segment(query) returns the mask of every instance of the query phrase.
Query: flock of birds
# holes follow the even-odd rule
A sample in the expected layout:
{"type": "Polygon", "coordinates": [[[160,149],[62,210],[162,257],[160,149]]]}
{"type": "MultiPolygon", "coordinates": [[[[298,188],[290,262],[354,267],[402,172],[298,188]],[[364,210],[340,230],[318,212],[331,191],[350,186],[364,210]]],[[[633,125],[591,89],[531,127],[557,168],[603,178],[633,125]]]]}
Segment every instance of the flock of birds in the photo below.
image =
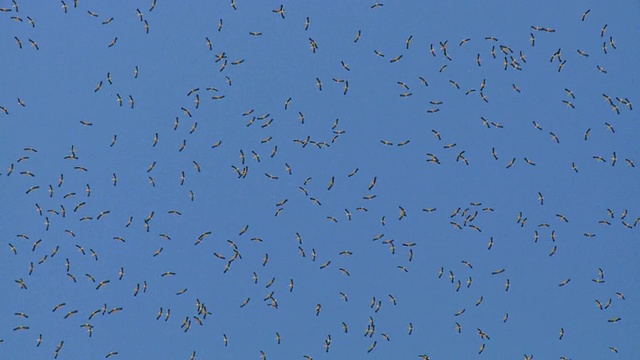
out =
{"type": "MultiPolygon", "coordinates": [[[[143,129],[146,137],[131,136],[126,129],[105,135],[105,124],[86,115],[64,131],[94,140],[67,143],[65,153],[43,152],[36,142],[28,145],[6,138],[0,146],[0,161],[15,155],[2,172],[3,188],[22,188],[2,208],[30,208],[24,219],[3,216],[3,228],[23,226],[19,234],[5,234],[1,260],[10,267],[4,273],[21,304],[10,317],[0,315],[1,322],[13,331],[0,331],[0,350],[28,337],[42,358],[82,358],[72,347],[104,335],[99,326],[104,316],[121,322],[123,331],[140,320],[145,328],[184,334],[172,341],[180,348],[181,337],[211,328],[204,345],[184,352],[184,358],[195,359],[214,341],[224,348],[250,349],[257,359],[278,358],[225,330],[224,323],[246,321],[244,333],[258,332],[242,311],[275,311],[272,345],[293,346],[287,337],[305,336],[306,329],[296,328],[321,318],[332,318],[325,337],[306,339],[317,345],[302,353],[284,349],[285,358],[346,358],[338,352],[353,347],[356,358],[368,358],[420,335],[421,328],[434,327],[440,332],[473,333],[476,337],[459,345],[470,356],[491,352],[499,340],[498,327],[511,322],[507,305],[500,313],[467,321],[468,313],[479,312],[498,297],[524,285],[504,261],[484,255],[505,244],[500,228],[512,227],[531,235],[533,244],[547,246],[542,262],[573,246],[564,242],[578,209],[566,206],[558,211],[557,201],[543,191],[526,189],[545,215],[523,209],[502,219],[490,196],[436,207],[417,204],[422,195],[414,192],[407,197],[415,203],[394,204],[392,194],[409,190],[389,184],[394,176],[384,172],[385,165],[365,154],[361,164],[337,173],[353,162],[344,160],[343,143],[355,142],[374,152],[403,148],[418,154],[426,173],[409,171],[407,176],[419,182],[446,176],[451,166],[467,167],[480,177],[487,160],[499,164],[498,174],[522,166],[542,168],[546,155],[542,152],[524,156],[502,155],[494,145],[485,153],[464,145],[462,133],[510,127],[485,115],[453,128],[412,132],[410,138],[392,139],[379,132],[376,139],[359,138],[357,120],[332,119],[318,130],[283,139],[289,128],[312,129],[320,120],[305,113],[305,101],[295,89],[282,102],[265,93],[268,110],[246,109],[227,121],[241,124],[223,138],[208,118],[234,99],[234,89],[242,87],[242,69],[254,60],[234,57],[221,45],[226,23],[219,19],[202,38],[197,52],[206,54],[218,85],[189,85],[173,113],[143,129]],[[428,253],[429,241],[416,231],[420,222],[433,221],[439,237],[462,236],[482,239],[482,245],[454,263],[441,264],[428,253]],[[435,291],[452,304],[461,304],[444,325],[418,316],[419,310],[405,304],[435,291]],[[383,280],[371,286],[378,291],[368,296],[363,273],[383,269],[386,263],[396,269],[392,286],[383,280]],[[128,144],[155,158],[138,169],[114,166],[107,157],[123,158],[137,164],[147,159],[126,149],[128,144]],[[417,272],[435,281],[431,290],[414,290],[406,278],[417,272]],[[89,308],[55,288],[50,289],[36,278],[47,280],[99,305],[89,308]],[[61,338],[55,330],[61,320],[83,330],[72,339],[61,338]],[[269,206],[238,196],[236,192],[262,191],[269,206]],[[351,237],[338,252],[318,237],[351,237]],[[354,306],[367,315],[351,322],[339,306],[354,306]],[[308,301],[316,287],[330,295],[333,300],[308,301]],[[56,317],[47,324],[37,323],[42,307],[56,317]],[[243,206],[255,208],[235,228],[243,206]],[[403,311],[417,320],[401,321],[394,311],[403,311]],[[212,226],[212,204],[226,209],[215,213],[217,227],[212,226]],[[212,288],[211,274],[229,289],[212,288]],[[220,300],[227,291],[242,294],[239,298],[220,300]],[[286,227],[289,239],[269,233],[286,227]],[[142,207],[166,203],[140,214],[142,207]],[[330,227],[341,226],[346,235],[333,232],[330,227]],[[350,340],[364,335],[366,345],[350,340]],[[298,266],[295,271],[287,269],[287,263],[298,266]],[[236,134],[252,131],[245,139],[236,134]],[[63,162],[61,170],[49,165],[63,162]],[[400,284],[405,290],[390,291],[400,284]]],[[[506,89],[519,95],[527,92],[520,74],[538,66],[532,59],[542,43],[561,31],[534,25],[517,29],[528,39],[528,48],[501,43],[499,34],[425,43],[425,34],[409,34],[398,47],[403,53],[385,54],[381,49],[361,46],[367,31],[357,30],[349,40],[352,50],[385,62],[387,67],[403,65],[413,53],[440,60],[432,78],[417,74],[413,81],[399,79],[393,84],[402,100],[419,96],[422,87],[437,95],[439,86],[448,86],[488,109],[506,94],[490,76],[473,87],[449,74],[455,63],[466,61],[468,72],[492,67],[522,80],[506,89]],[[477,42],[484,42],[481,52],[471,54],[464,49],[477,42]]],[[[140,61],[127,76],[109,69],[110,62],[99,64],[104,75],[79,92],[79,96],[120,111],[128,108],[142,117],[155,104],[123,85],[156,75],[145,72],[154,61],[153,55],[140,61]]],[[[565,71],[576,62],[596,58],[605,60],[590,65],[595,73],[608,74],[606,59],[620,49],[605,23],[594,28],[587,10],[569,20],[585,27],[586,48],[563,47],[544,55],[548,78],[565,71]],[[606,57],[595,57],[593,47],[606,57]]],[[[332,75],[308,74],[308,79],[293,82],[318,94],[334,93],[348,101],[333,100],[338,114],[352,96],[367,92],[367,85],[348,75],[359,65],[340,59],[332,75]]],[[[619,135],[615,127],[634,113],[629,89],[586,101],[612,110],[599,129],[589,127],[564,131],[588,143],[592,136],[619,135]]],[[[0,9],[1,21],[32,28],[33,35],[11,35],[16,47],[2,51],[10,58],[31,47],[36,57],[53,50],[53,44],[37,39],[38,19],[15,0],[0,9]]],[[[631,285],[605,289],[605,267],[591,263],[594,273],[587,283],[599,293],[592,310],[606,312],[605,326],[617,326],[630,302],[624,295],[631,285]]],[[[311,58],[331,48],[329,39],[314,32],[314,15],[295,17],[286,11],[290,5],[278,5],[265,15],[296,23],[311,58]]],[[[553,168],[577,179],[583,169],[601,162],[635,171],[634,150],[590,154],[593,163],[575,161],[553,168]]],[[[41,101],[22,93],[15,99],[0,97],[0,128],[7,129],[30,118],[27,111],[41,101]]],[[[606,209],[594,225],[636,231],[640,218],[638,209],[606,209]]],[[[70,16],[75,13],[100,19],[100,26],[112,26],[121,19],[92,11],[87,1],[60,1],[61,10],[50,17],[70,16]]],[[[132,10],[130,17],[139,23],[140,32],[154,41],[154,9],[168,5],[153,0],[149,8],[132,10]]],[[[447,99],[426,100],[410,110],[424,122],[447,114],[447,99]]],[[[528,119],[530,134],[549,133],[551,145],[562,143],[549,121],[528,119]]],[[[558,103],[577,111],[581,89],[565,85],[558,103]]],[[[562,291],[586,280],[561,276],[543,281],[562,291]]],[[[113,343],[103,358],[133,358],[128,345],[113,343]]],[[[426,360],[453,358],[429,349],[436,344],[432,340],[412,357],[426,360]]],[[[236,35],[244,40],[269,41],[267,28],[236,35]]],[[[556,327],[552,336],[560,341],[578,331],[569,323],[556,327]]],[[[98,46],[115,53],[128,36],[123,33],[98,46]]],[[[592,227],[578,235],[585,239],[600,239],[592,227]]],[[[389,6],[378,2],[365,11],[384,12],[389,6]]],[[[247,5],[231,0],[231,10],[240,14],[247,5]]],[[[607,345],[612,355],[620,352],[615,342],[607,345]]],[[[524,360],[538,358],[533,351],[524,353],[524,360]]],[[[21,358],[12,347],[6,358],[21,358]]],[[[569,348],[559,359],[573,358],[569,348]]],[[[540,184],[554,183],[538,174],[540,184]]],[[[490,358],[503,358],[496,349],[490,358]]]]}

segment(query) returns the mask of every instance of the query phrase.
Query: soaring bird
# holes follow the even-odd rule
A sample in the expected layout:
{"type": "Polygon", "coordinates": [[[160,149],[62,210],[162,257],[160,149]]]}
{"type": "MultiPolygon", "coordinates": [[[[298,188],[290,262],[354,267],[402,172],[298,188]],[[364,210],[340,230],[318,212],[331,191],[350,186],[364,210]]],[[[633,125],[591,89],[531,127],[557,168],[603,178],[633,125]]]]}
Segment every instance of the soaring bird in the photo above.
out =
{"type": "Polygon", "coordinates": [[[566,279],[560,282],[558,286],[565,286],[569,283],[571,279],[569,278],[566,279]]]}
{"type": "Polygon", "coordinates": [[[37,50],[39,50],[39,46],[38,45],[34,40],[30,39],[27,40],[31,43],[31,45],[37,50]]]}

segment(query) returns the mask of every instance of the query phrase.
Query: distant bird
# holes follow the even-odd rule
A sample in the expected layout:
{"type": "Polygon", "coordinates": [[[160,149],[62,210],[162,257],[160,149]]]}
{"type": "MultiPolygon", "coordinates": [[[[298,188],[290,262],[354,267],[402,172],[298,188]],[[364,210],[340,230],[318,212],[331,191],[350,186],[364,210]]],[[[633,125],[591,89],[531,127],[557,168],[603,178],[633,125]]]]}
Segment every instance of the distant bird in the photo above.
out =
{"type": "Polygon", "coordinates": [[[283,19],[285,18],[285,10],[284,5],[280,5],[280,7],[281,8],[272,10],[272,12],[279,14],[280,14],[283,19]]]}
{"type": "Polygon", "coordinates": [[[359,40],[361,36],[361,32],[359,29],[358,32],[357,31],[356,36],[354,40],[354,43],[357,43],[359,40]]]}
{"type": "Polygon", "coordinates": [[[395,57],[390,60],[390,63],[394,63],[399,61],[403,56],[404,55],[399,55],[395,57]]]}
{"type": "Polygon", "coordinates": [[[39,46],[38,45],[34,40],[30,39],[27,40],[31,43],[32,47],[33,47],[37,50],[39,50],[39,46]]]}
{"type": "Polygon", "coordinates": [[[378,341],[374,341],[369,347],[367,351],[367,353],[369,353],[375,349],[377,342],[378,341]]]}

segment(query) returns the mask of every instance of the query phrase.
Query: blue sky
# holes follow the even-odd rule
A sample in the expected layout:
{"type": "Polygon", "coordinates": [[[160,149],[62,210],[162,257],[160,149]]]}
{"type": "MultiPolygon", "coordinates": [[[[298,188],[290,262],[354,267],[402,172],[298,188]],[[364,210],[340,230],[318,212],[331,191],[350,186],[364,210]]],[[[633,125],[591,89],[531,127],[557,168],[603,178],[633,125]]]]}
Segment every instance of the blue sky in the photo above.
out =
{"type": "Polygon", "coordinates": [[[66,14],[60,1],[42,4],[2,2],[0,47],[4,86],[0,87],[0,119],[0,212],[3,309],[0,313],[0,357],[10,359],[50,358],[63,340],[58,359],[102,358],[112,352],[115,359],[188,359],[195,350],[196,358],[259,359],[262,352],[270,359],[415,359],[427,354],[431,359],[510,358],[633,358],[640,348],[633,339],[639,336],[637,220],[640,216],[638,126],[634,103],[638,101],[638,4],[631,2],[397,2],[371,8],[375,2],[324,3],[236,1],[237,11],[229,3],[158,1],[152,11],[149,3],[68,1],[66,14]],[[210,314],[197,314],[200,301],[210,314]],[[191,324],[187,332],[181,325],[186,317],[191,324]],[[233,168],[248,171],[241,179],[233,168]],[[373,321],[375,332],[363,336],[373,321]]]}

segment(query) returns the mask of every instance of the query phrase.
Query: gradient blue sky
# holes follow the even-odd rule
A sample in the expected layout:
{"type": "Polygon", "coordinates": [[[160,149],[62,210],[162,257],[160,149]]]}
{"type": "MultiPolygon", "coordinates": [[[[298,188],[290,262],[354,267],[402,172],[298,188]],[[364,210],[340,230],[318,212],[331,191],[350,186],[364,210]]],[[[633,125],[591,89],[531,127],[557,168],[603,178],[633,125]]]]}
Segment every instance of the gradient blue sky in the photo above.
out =
{"type": "Polygon", "coordinates": [[[638,242],[640,146],[637,112],[615,98],[639,103],[638,74],[640,5],[632,1],[607,2],[403,1],[372,8],[373,2],[266,2],[237,0],[237,11],[227,2],[159,0],[152,11],[149,2],[68,1],[66,14],[60,2],[2,2],[0,41],[2,75],[0,125],[1,268],[0,357],[8,359],[52,358],[61,340],[59,359],[102,358],[116,350],[116,359],[187,359],[195,350],[197,359],[259,359],[262,350],[269,359],[415,359],[424,354],[433,359],[516,359],[533,354],[536,359],[633,359],[640,352],[638,242]],[[503,68],[502,45],[510,48],[521,69],[503,68]],[[196,301],[204,303],[211,314],[198,326],[196,301]],[[87,318],[106,304],[107,310],[122,306],[121,312],[87,318]],[[234,252],[227,239],[235,242],[239,255],[225,274],[224,267],[234,252]],[[168,321],[155,319],[159,308],[172,310],[168,321]],[[272,290],[278,309],[263,300],[272,290]],[[134,297],[134,288],[145,281],[149,287],[134,297]],[[187,316],[192,323],[187,333],[179,326],[187,316]],[[369,306],[373,297],[382,304],[378,312],[369,306]],[[376,332],[363,337],[372,318],[376,332]],[[617,114],[602,94],[609,95],[621,114],[617,114]],[[249,172],[240,179],[231,165],[249,172]],[[439,47],[447,40],[448,61],[439,47]],[[535,31],[532,26],[551,28],[556,32],[535,31]],[[94,326],[91,338],[81,325],[94,326]],[[284,5],[285,18],[273,11],[284,5]],[[225,53],[226,67],[215,56],[225,53]],[[73,148],[78,159],[65,159],[73,148]],[[196,246],[200,234],[212,233],[196,246]],[[441,164],[426,161],[434,154],[441,164]],[[111,280],[97,291],[99,281],[111,280]],[[491,338],[482,340],[478,328],[491,338]]]}

